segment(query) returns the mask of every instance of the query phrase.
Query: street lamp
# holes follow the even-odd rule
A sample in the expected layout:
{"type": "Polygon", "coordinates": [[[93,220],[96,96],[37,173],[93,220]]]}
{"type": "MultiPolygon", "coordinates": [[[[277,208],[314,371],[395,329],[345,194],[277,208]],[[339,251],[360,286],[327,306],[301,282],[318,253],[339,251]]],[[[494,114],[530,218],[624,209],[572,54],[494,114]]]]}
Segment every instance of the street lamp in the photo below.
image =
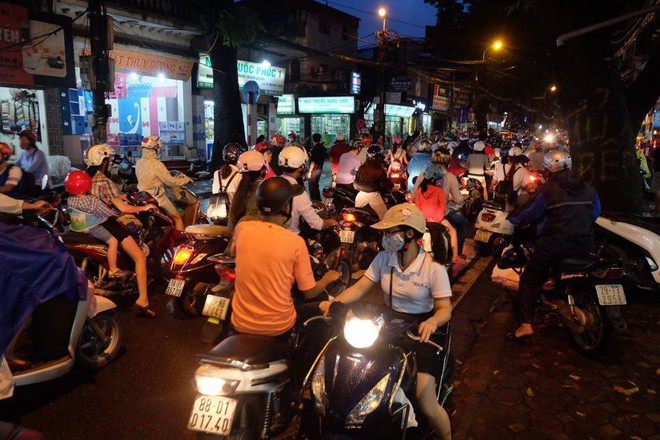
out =
{"type": "Polygon", "coordinates": [[[491,49],[495,51],[499,51],[503,49],[504,45],[504,44],[501,40],[497,40],[493,42],[491,46],[487,47],[484,51],[482,57],[482,61],[485,61],[485,57],[487,52],[491,49]]]}
{"type": "Polygon", "coordinates": [[[386,32],[386,17],[387,11],[384,7],[380,7],[378,10],[378,14],[382,19],[382,31],[385,32],[386,32]]]}
{"type": "Polygon", "coordinates": [[[550,92],[554,92],[553,93],[557,91],[557,86],[553,84],[549,87],[550,92]]]}

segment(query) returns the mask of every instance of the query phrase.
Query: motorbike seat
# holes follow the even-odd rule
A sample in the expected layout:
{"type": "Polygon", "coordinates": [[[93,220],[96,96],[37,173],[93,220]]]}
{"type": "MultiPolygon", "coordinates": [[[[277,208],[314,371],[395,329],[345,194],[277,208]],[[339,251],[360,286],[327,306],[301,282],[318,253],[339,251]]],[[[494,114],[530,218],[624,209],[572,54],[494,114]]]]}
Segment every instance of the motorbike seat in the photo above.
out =
{"type": "Polygon", "coordinates": [[[88,244],[94,244],[103,246],[107,246],[107,244],[101,240],[98,239],[89,234],[71,231],[59,235],[59,236],[65,244],[73,245],[88,244]]]}
{"type": "Polygon", "coordinates": [[[504,204],[498,202],[492,201],[485,201],[483,205],[484,208],[494,209],[495,210],[504,211],[505,209],[504,204]]]}
{"type": "Polygon", "coordinates": [[[237,367],[245,370],[261,368],[271,362],[285,358],[291,347],[289,342],[275,338],[264,336],[241,334],[228,337],[212,349],[209,353],[197,356],[201,361],[237,367]]]}
{"type": "Polygon", "coordinates": [[[583,259],[571,258],[569,259],[565,259],[560,261],[558,266],[560,271],[565,272],[584,271],[589,270],[595,266],[599,261],[592,259],[583,259]]]}
{"type": "Polygon", "coordinates": [[[226,226],[219,225],[205,224],[197,224],[195,225],[191,225],[186,227],[184,231],[187,234],[191,234],[196,236],[195,238],[199,239],[212,238],[220,236],[226,236],[230,235],[230,234],[226,226]]]}

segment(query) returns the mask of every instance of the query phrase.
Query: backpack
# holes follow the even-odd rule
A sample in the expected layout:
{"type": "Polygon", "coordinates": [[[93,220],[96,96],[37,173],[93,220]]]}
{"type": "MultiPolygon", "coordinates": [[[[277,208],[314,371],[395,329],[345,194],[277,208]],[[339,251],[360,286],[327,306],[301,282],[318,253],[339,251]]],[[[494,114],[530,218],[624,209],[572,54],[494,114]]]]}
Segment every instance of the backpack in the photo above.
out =
{"type": "MultiPolygon", "coordinates": [[[[22,176],[17,186],[18,192],[16,198],[23,199],[35,198],[39,196],[41,191],[39,187],[37,187],[35,178],[33,174],[24,170],[21,167],[22,176]]],[[[7,170],[7,174],[15,165],[11,164],[7,170]]]]}
{"type": "Polygon", "coordinates": [[[515,204],[517,200],[518,192],[514,187],[513,180],[516,173],[520,168],[516,168],[515,164],[511,164],[511,168],[506,175],[504,180],[498,183],[497,187],[495,191],[495,197],[496,201],[505,201],[511,204],[515,204]]]}
{"type": "Polygon", "coordinates": [[[208,217],[215,221],[224,222],[228,220],[230,209],[230,198],[226,191],[229,186],[238,173],[238,171],[233,171],[223,189],[222,180],[220,178],[220,189],[218,193],[214,194],[210,197],[207,213],[208,217]]]}

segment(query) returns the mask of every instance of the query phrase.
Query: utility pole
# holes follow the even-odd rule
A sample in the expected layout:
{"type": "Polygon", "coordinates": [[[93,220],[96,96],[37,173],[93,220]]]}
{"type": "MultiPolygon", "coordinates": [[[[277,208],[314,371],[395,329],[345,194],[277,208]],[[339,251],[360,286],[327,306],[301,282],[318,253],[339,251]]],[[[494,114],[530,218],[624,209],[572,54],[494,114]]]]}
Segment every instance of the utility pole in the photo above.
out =
{"type": "Polygon", "coordinates": [[[95,80],[92,85],[93,91],[93,123],[92,127],[94,144],[106,143],[107,139],[107,132],[108,106],[105,102],[106,93],[112,83],[110,76],[108,45],[108,18],[105,0],[89,0],[88,4],[89,14],[89,28],[92,64],[95,80]]]}
{"type": "Polygon", "coordinates": [[[378,41],[378,50],[379,70],[378,74],[379,90],[379,101],[374,111],[374,125],[377,133],[384,136],[386,123],[385,108],[386,94],[388,79],[386,73],[386,66],[388,59],[388,43],[386,23],[386,15],[387,11],[381,7],[378,11],[379,16],[382,18],[382,31],[376,32],[378,41]]]}

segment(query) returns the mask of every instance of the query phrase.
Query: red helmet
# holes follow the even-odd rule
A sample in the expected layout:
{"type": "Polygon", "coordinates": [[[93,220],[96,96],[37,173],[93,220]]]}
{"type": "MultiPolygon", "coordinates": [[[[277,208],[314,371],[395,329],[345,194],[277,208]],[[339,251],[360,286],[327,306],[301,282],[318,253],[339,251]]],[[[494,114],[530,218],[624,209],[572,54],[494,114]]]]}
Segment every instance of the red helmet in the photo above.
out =
{"type": "Polygon", "coordinates": [[[89,193],[92,187],[92,178],[84,171],[80,170],[76,170],[69,173],[65,180],[65,188],[67,192],[73,195],[83,195],[89,193]]]}
{"type": "Polygon", "coordinates": [[[13,147],[5,143],[1,142],[0,143],[0,155],[4,156],[6,160],[7,159],[12,156],[14,152],[13,147]]]}
{"type": "Polygon", "coordinates": [[[276,134],[271,137],[271,143],[273,146],[284,147],[286,144],[286,138],[280,134],[276,134]]]}
{"type": "Polygon", "coordinates": [[[29,139],[32,143],[36,143],[37,142],[37,138],[35,134],[30,130],[24,130],[19,133],[19,137],[25,137],[29,139]]]}
{"type": "Polygon", "coordinates": [[[254,150],[258,152],[263,154],[266,151],[270,151],[270,145],[269,145],[265,142],[261,142],[257,144],[256,144],[254,148],[254,150]]]}

